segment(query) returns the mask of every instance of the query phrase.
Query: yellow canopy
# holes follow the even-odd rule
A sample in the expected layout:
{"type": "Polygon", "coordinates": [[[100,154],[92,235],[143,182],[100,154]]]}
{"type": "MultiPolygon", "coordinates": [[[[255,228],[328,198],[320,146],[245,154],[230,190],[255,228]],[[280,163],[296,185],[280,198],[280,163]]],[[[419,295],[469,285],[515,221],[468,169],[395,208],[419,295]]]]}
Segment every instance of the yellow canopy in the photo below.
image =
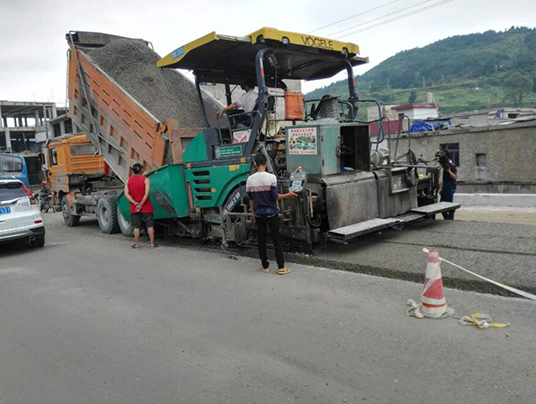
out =
{"type": "Polygon", "coordinates": [[[351,43],[345,43],[321,37],[277,30],[272,28],[263,28],[244,37],[237,37],[221,35],[212,32],[175,50],[157,62],[157,67],[193,70],[201,82],[218,82],[241,83],[246,79],[256,79],[255,56],[260,49],[268,48],[272,51],[264,65],[267,85],[285,86],[279,82],[283,79],[294,79],[315,80],[331,77],[347,67],[348,62],[353,66],[368,63],[368,58],[358,57],[359,47],[351,43]]]}

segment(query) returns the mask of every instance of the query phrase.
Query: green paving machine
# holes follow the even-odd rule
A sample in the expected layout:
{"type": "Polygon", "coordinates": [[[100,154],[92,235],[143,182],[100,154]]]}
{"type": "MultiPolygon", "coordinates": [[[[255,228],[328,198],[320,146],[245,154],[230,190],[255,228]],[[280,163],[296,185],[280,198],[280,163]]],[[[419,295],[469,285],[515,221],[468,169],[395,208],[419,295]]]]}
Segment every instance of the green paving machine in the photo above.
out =
{"type": "MultiPolygon", "coordinates": [[[[356,95],[353,68],[368,62],[368,58],[360,57],[358,45],[313,36],[264,28],[244,37],[219,35],[214,32],[178,48],[157,62],[159,68],[188,70],[193,72],[199,100],[204,112],[205,130],[194,136],[178,130],[166,133],[174,164],[165,165],[149,173],[152,186],[151,196],[157,221],[166,227],[166,235],[221,239],[223,243],[247,244],[255,241],[255,224],[249,208],[245,185],[247,179],[254,169],[252,155],[263,152],[268,158],[270,171],[278,177],[280,192],[294,191],[299,195],[296,199],[280,201],[282,234],[289,245],[309,251],[321,241],[330,240],[344,243],[361,235],[431,217],[438,213],[456,209],[459,205],[448,203],[437,203],[438,169],[418,165],[410,151],[391,153],[391,138],[382,134],[371,140],[368,123],[357,120],[358,105],[362,102],[356,95]],[[225,89],[227,105],[233,103],[233,90],[247,82],[255,82],[257,93],[255,107],[250,111],[234,111],[225,118],[208,116],[203,94],[205,85],[220,86],[225,89]],[[327,94],[319,100],[305,103],[302,95],[288,89],[292,80],[318,80],[332,77],[341,72],[346,72],[348,80],[348,97],[343,98],[327,94]],[[277,107],[284,103],[285,117],[277,117],[277,107]],[[219,125],[209,125],[216,118],[219,125]]],[[[123,219],[128,221],[130,216],[128,203],[122,195],[117,202],[123,219]]]]}

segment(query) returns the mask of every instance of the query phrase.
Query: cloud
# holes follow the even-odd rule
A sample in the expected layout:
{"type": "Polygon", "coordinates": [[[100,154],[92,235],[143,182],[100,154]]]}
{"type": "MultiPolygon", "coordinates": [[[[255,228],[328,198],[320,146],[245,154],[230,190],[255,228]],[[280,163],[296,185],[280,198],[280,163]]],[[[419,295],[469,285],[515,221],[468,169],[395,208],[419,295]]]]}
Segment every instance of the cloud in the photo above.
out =
{"type": "MultiPolygon", "coordinates": [[[[36,101],[49,99],[54,93],[54,102],[64,103],[67,43],[64,35],[70,30],[97,31],[133,37],[141,37],[152,42],[157,52],[164,55],[181,45],[214,30],[220,33],[240,36],[264,26],[299,32],[306,32],[374,6],[369,0],[342,0],[332,3],[319,0],[299,1],[277,0],[267,1],[208,1],[166,0],[150,2],[138,0],[98,0],[88,1],[72,0],[68,2],[23,0],[9,1],[3,0],[0,4],[2,23],[0,27],[0,46],[3,61],[0,65],[0,99],[36,101]]],[[[535,25],[532,16],[536,15],[536,3],[531,0],[511,0],[506,6],[499,0],[475,0],[471,2],[456,0],[441,7],[342,39],[359,44],[363,55],[371,57],[370,67],[401,50],[425,45],[448,36],[492,29],[501,30],[513,25],[535,25]]],[[[316,33],[324,35],[376,18],[419,1],[402,2],[316,33]]],[[[355,72],[363,73],[368,68],[362,67],[355,72]]]]}

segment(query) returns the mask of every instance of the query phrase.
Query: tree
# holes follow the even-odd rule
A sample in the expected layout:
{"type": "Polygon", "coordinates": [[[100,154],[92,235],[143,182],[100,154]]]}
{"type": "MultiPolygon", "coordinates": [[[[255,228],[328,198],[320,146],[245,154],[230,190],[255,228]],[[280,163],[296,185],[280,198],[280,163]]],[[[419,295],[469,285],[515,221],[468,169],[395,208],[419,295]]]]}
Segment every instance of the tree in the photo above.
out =
{"type": "Polygon", "coordinates": [[[417,99],[417,94],[415,90],[412,90],[410,94],[408,99],[408,103],[414,103],[417,99]]]}
{"type": "Polygon", "coordinates": [[[506,98],[513,102],[514,106],[518,107],[522,105],[524,93],[531,90],[533,84],[531,79],[527,75],[517,72],[515,72],[509,77],[504,81],[503,87],[505,91],[506,98]]]}
{"type": "Polygon", "coordinates": [[[536,93],[536,77],[534,77],[532,88],[532,92],[536,93]]]}
{"type": "Polygon", "coordinates": [[[536,32],[532,32],[525,37],[524,42],[525,45],[529,51],[536,51],[536,32]]]}

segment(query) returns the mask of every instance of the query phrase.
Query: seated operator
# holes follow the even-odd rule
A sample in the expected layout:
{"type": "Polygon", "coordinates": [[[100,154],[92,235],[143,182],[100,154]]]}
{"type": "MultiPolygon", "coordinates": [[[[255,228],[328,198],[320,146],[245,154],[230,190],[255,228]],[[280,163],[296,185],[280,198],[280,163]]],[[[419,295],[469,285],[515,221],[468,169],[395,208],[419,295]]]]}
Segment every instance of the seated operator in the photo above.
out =
{"type": "Polygon", "coordinates": [[[220,117],[225,113],[237,109],[241,109],[245,112],[251,112],[254,108],[258,97],[258,93],[254,91],[255,84],[253,80],[249,79],[244,82],[244,84],[240,87],[246,92],[240,96],[240,97],[237,101],[232,103],[228,106],[219,110],[218,113],[218,117],[220,117]]]}

